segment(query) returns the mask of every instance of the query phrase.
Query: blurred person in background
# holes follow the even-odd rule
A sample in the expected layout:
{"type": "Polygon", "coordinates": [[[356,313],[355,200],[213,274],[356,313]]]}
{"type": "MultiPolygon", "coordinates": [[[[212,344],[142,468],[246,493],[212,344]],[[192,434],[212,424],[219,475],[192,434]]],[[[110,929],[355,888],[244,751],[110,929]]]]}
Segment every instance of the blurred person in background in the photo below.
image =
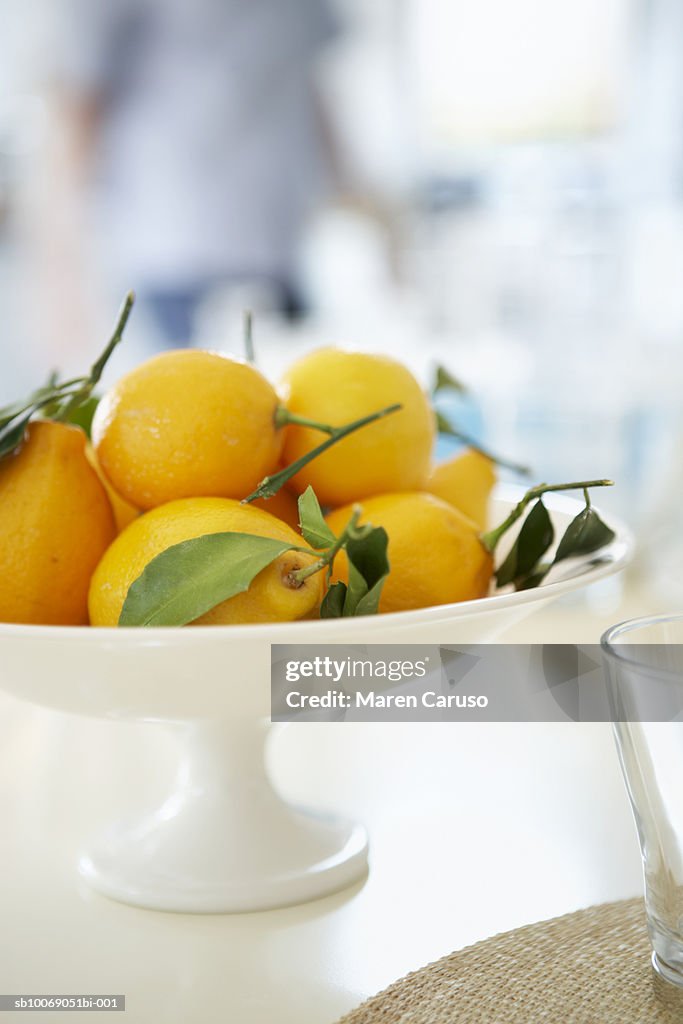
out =
{"type": "Polygon", "coordinates": [[[56,266],[58,301],[71,308],[87,301],[93,242],[99,273],[121,292],[131,287],[152,315],[165,346],[191,343],[199,308],[215,289],[248,285],[266,291],[270,306],[293,318],[305,309],[297,272],[299,242],[308,217],[331,187],[332,173],[329,138],[316,85],[315,59],[337,33],[336,21],[325,0],[62,0],[55,6],[57,41],[54,57],[56,111],[53,156],[49,177],[52,238],[46,244],[56,266]]]}

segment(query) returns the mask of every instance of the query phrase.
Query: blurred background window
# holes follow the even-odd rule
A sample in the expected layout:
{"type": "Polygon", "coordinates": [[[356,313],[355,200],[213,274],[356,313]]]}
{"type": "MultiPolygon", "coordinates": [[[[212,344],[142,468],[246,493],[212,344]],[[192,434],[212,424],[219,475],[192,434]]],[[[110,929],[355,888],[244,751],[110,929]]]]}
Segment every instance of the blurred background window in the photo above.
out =
{"type": "Polygon", "coordinates": [[[242,309],[253,306],[264,367],[274,375],[293,353],[315,344],[343,342],[394,352],[426,376],[429,359],[446,361],[472,388],[466,415],[483,440],[532,465],[539,476],[616,476],[620,485],[605,500],[640,528],[644,564],[675,590],[678,578],[676,509],[683,486],[679,465],[683,319],[683,5],[677,0],[372,0],[26,0],[20,5],[0,0],[0,300],[4,314],[0,364],[0,398],[39,381],[49,365],[79,370],[98,348],[123,289],[136,287],[142,299],[112,373],[167,344],[201,344],[238,349],[242,309]]]}
{"type": "Polygon", "coordinates": [[[418,89],[417,115],[427,158],[449,159],[457,147],[495,142],[517,142],[529,139],[579,138],[614,129],[617,122],[632,0],[606,0],[599,4],[584,0],[567,3],[549,3],[545,0],[521,0],[508,4],[487,0],[473,4],[463,0],[411,0],[409,6],[418,89]]]}

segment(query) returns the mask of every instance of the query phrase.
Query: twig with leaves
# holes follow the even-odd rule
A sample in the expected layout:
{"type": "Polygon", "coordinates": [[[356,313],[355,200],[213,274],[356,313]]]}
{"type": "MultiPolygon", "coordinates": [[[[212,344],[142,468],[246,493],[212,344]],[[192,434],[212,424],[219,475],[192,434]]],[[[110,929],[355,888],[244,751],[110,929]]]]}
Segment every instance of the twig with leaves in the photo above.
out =
{"type": "Polygon", "coordinates": [[[604,547],[614,539],[615,533],[602,520],[592,505],[588,488],[612,486],[614,482],[605,478],[571,483],[541,484],[529,489],[500,525],[481,535],[481,541],[488,550],[493,553],[504,534],[519,520],[531,503],[535,501],[506,557],[495,573],[497,586],[502,587],[511,584],[518,590],[529,589],[540,585],[550,570],[560,562],[568,558],[590,554],[604,547]],[[554,542],[555,533],[552,521],[542,498],[545,493],[581,489],[585,498],[585,508],[570,522],[561,539],[553,558],[547,562],[542,559],[554,542]]]}
{"type": "Polygon", "coordinates": [[[33,392],[26,398],[0,409],[0,458],[10,454],[21,444],[27,427],[32,417],[39,413],[49,414],[49,418],[63,422],[78,422],[81,411],[90,406],[87,416],[91,418],[94,390],[101,378],[106,365],[111,355],[120,342],[135,299],[133,292],[129,292],[122,305],[113,334],[104,350],[91,368],[87,376],[59,382],[53,374],[47,384],[33,392]]]}
{"type": "MultiPolygon", "coordinates": [[[[453,437],[491,461],[496,464],[509,469],[518,474],[524,476],[530,476],[530,467],[498,455],[482,445],[468,433],[455,424],[438,408],[434,401],[437,430],[440,435],[453,437]]],[[[435,369],[431,393],[434,400],[443,392],[464,395],[468,394],[468,388],[445,367],[439,364],[435,369]]]]}

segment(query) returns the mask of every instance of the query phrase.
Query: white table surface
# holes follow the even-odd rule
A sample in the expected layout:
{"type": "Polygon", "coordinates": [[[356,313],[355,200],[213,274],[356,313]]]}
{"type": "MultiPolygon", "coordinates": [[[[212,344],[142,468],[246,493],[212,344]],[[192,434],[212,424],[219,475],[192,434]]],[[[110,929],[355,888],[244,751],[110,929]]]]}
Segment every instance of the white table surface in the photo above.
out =
{"type": "MultiPolygon", "coordinates": [[[[145,911],[112,902],[83,886],[73,869],[78,850],[121,807],[132,787],[152,801],[162,794],[173,765],[174,746],[161,728],[71,718],[26,705],[0,694],[0,993],[126,993],[125,1021],[155,1024],[327,1024],[408,971],[491,934],[599,902],[632,896],[642,891],[635,833],[608,726],[600,724],[314,724],[282,726],[272,737],[271,768],[281,790],[297,802],[333,809],[365,821],[371,835],[371,865],[368,880],[342,893],[307,905],[265,913],[229,916],[189,916],[145,911]]],[[[609,596],[605,607],[555,606],[539,611],[504,639],[594,642],[608,622],[658,609],[631,594],[618,606],[609,596]]],[[[83,1021],[83,1014],[0,1014],[3,1021],[83,1021]]]]}

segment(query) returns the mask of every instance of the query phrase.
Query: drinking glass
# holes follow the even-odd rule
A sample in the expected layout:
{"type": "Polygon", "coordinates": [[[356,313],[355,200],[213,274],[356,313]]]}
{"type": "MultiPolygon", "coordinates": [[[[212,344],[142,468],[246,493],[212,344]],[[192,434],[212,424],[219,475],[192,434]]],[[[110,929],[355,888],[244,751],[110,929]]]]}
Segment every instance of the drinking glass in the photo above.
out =
{"type": "Polygon", "coordinates": [[[662,978],[683,988],[683,614],[633,620],[614,626],[605,633],[601,641],[612,709],[617,747],[639,837],[644,871],[646,911],[653,954],[653,966],[662,978]]]}

